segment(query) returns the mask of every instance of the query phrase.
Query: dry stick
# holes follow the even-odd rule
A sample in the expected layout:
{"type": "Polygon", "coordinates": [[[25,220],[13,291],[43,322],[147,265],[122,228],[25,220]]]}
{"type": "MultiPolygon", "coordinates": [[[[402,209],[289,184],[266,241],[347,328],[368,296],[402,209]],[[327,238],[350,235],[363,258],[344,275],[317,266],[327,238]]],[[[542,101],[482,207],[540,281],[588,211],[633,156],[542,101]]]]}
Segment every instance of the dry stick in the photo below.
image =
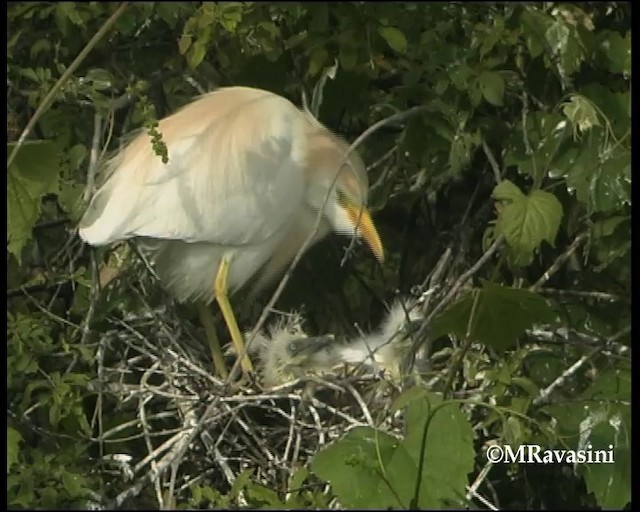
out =
{"type": "Polygon", "coordinates": [[[472,267],[460,276],[452,286],[450,290],[444,298],[437,304],[423,323],[415,338],[420,341],[426,334],[431,322],[436,315],[453,300],[456,294],[463,285],[486,263],[502,244],[504,240],[504,236],[500,235],[480,258],[476,262],[472,267]]]}
{"type": "Polygon", "coordinates": [[[94,47],[106,34],[115,22],[123,13],[128,5],[128,2],[123,2],[120,6],[111,16],[91,39],[66,70],[39,105],[36,111],[21,134],[8,159],[7,168],[12,164],[21,146],[22,146],[40,118],[50,106],[61,87],[71,76],[84,60],[94,47]]]}
{"type": "Polygon", "coordinates": [[[552,295],[560,298],[567,297],[583,298],[589,300],[604,301],[615,302],[630,303],[630,297],[626,297],[621,295],[606,292],[596,291],[566,290],[551,288],[538,288],[537,293],[544,295],[552,295]]]}
{"type": "Polygon", "coordinates": [[[548,402],[553,391],[564,384],[568,378],[574,374],[588,361],[594,357],[606,347],[614,343],[620,338],[624,336],[630,332],[631,327],[627,326],[606,340],[602,346],[595,347],[583,356],[564,372],[548,386],[540,391],[539,396],[534,399],[532,403],[534,406],[538,406],[548,402]]]}
{"type": "Polygon", "coordinates": [[[491,150],[484,139],[482,143],[483,150],[488,160],[493,171],[496,182],[498,185],[502,180],[501,176],[501,172],[497,162],[491,150]]]}
{"type": "Polygon", "coordinates": [[[475,291],[475,295],[470,314],[464,340],[463,345],[458,351],[453,362],[451,364],[448,375],[443,388],[443,396],[448,399],[453,391],[453,382],[456,374],[463,361],[464,357],[473,343],[474,339],[472,335],[476,320],[476,315],[477,307],[479,303],[480,295],[480,291],[475,291]]]}
{"type": "Polygon", "coordinates": [[[83,201],[87,203],[93,194],[95,181],[95,176],[98,165],[99,146],[101,137],[102,127],[102,116],[97,110],[94,115],[94,130],[90,155],[90,159],[87,177],[87,181],[83,196],[83,201]]]}
{"type": "Polygon", "coordinates": [[[531,291],[535,291],[549,280],[555,273],[559,271],[562,266],[571,256],[577,249],[582,242],[588,237],[588,233],[585,232],[578,236],[564,253],[560,254],[554,262],[540,278],[540,279],[528,289],[531,291]]]}

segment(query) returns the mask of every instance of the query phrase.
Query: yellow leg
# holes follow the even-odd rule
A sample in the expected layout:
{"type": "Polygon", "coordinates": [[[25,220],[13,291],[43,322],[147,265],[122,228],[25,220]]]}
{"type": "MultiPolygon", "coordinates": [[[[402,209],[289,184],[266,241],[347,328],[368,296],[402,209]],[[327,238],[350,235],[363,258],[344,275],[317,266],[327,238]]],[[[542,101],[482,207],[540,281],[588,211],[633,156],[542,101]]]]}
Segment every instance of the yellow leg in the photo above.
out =
{"type": "Polygon", "coordinates": [[[217,300],[239,357],[244,354],[241,363],[244,372],[249,373],[253,372],[252,364],[248,356],[245,352],[244,342],[228,299],[228,290],[227,281],[230,263],[228,257],[223,257],[215,280],[214,293],[217,300]]]}
{"type": "Polygon", "coordinates": [[[215,328],[211,311],[205,304],[199,302],[197,305],[198,312],[200,320],[204,327],[207,339],[211,350],[215,371],[217,375],[224,379],[228,378],[228,373],[221,348],[215,328]]]}

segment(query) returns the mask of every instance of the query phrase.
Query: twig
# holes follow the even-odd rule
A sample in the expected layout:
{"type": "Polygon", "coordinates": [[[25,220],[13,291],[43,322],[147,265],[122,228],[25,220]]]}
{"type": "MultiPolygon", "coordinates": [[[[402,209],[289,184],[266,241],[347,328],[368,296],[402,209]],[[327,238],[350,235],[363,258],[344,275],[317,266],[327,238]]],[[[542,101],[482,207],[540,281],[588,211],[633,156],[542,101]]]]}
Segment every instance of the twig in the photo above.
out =
{"type": "Polygon", "coordinates": [[[8,159],[7,168],[12,164],[20,148],[32,131],[40,118],[49,107],[56,95],[63,85],[71,76],[84,60],[94,47],[106,34],[118,18],[121,16],[128,6],[128,2],[123,2],[86,45],[59,79],[42,101],[21,134],[8,159]]]}
{"type": "Polygon", "coordinates": [[[97,110],[94,114],[94,129],[90,154],[90,159],[87,176],[87,181],[83,195],[83,200],[86,204],[94,193],[95,176],[98,165],[99,146],[101,137],[102,127],[102,115],[97,110]]]}
{"type": "MultiPolygon", "coordinates": [[[[487,461],[487,462],[474,481],[471,486],[467,486],[467,494],[465,497],[466,501],[470,501],[472,496],[474,496],[477,490],[488,475],[493,465],[492,461],[487,461]]],[[[496,508],[492,508],[492,510],[499,510],[496,508]]]]}
{"type": "Polygon", "coordinates": [[[429,327],[434,317],[452,301],[459,290],[493,255],[502,244],[504,240],[504,236],[500,235],[480,258],[476,262],[473,266],[460,276],[452,286],[446,296],[437,304],[423,323],[420,329],[416,335],[416,339],[419,343],[426,335],[429,327]]]}
{"type": "Polygon", "coordinates": [[[567,379],[574,374],[588,361],[594,357],[603,350],[606,346],[614,343],[620,338],[624,336],[630,332],[631,328],[628,326],[612,336],[605,341],[604,346],[599,346],[592,349],[587,354],[583,356],[570,367],[567,369],[547,387],[541,390],[539,396],[532,401],[533,406],[538,406],[548,402],[553,391],[558,388],[564,385],[567,379]]]}
{"type": "Polygon", "coordinates": [[[575,238],[572,243],[566,251],[558,256],[554,262],[545,272],[536,283],[529,288],[530,291],[535,291],[545,283],[557,272],[558,272],[563,265],[571,256],[575,252],[579,246],[589,235],[588,233],[583,233],[575,238]]]}
{"type": "Polygon", "coordinates": [[[616,302],[630,303],[630,297],[625,297],[620,295],[607,292],[596,291],[566,290],[550,288],[537,288],[537,293],[544,295],[551,295],[559,297],[574,297],[589,300],[616,302]]]}
{"type": "Polygon", "coordinates": [[[487,144],[485,140],[483,140],[482,143],[483,150],[488,160],[493,171],[496,184],[499,184],[502,180],[501,176],[501,172],[498,164],[493,153],[487,144]]]}

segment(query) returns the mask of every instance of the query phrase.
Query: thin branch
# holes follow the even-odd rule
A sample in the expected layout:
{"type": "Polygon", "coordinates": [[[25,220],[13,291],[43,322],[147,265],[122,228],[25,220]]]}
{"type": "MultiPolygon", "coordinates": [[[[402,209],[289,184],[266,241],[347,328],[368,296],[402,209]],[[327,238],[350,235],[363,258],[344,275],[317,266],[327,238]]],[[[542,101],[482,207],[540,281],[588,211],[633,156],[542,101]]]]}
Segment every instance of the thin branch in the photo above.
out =
{"type": "Polygon", "coordinates": [[[496,184],[499,184],[502,180],[501,176],[501,172],[498,164],[493,153],[485,141],[483,139],[482,144],[483,150],[488,160],[493,171],[496,184]]]}
{"type": "Polygon", "coordinates": [[[620,338],[630,333],[631,328],[628,326],[606,340],[602,346],[598,346],[589,351],[586,355],[583,356],[570,367],[567,369],[547,387],[541,390],[539,396],[534,399],[532,403],[534,406],[538,406],[548,402],[550,399],[552,393],[558,388],[564,385],[568,378],[575,374],[584,364],[602,351],[608,346],[615,343],[620,338]]]}
{"type": "Polygon", "coordinates": [[[558,256],[554,262],[540,278],[538,281],[529,288],[530,291],[535,291],[543,285],[556,273],[561,269],[564,264],[578,248],[582,242],[588,238],[589,234],[585,232],[575,238],[572,243],[566,251],[558,256]]]}
{"type": "Polygon", "coordinates": [[[537,288],[537,294],[556,296],[562,298],[578,298],[588,300],[615,302],[630,303],[630,297],[627,297],[607,292],[597,291],[566,290],[551,288],[537,288]]]}
{"type": "Polygon", "coordinates": [[[460,288],[489,260],[502,244],[504,240],[504,236],[500,235],[492,244],[482,256],[478,259],[474,265],[460,276],[451,287],[446,296],[437,304],[423,323],[415,338],[418,343],[425,337],[431,323],[435,316],[447,306],[455,297],[460,288]]]}
{"type": "Polygon", "coordinates": [[[99,147],[102,129],[102,116],[97,110],[94,114],[94,127],[91,150],[90,153],[90,159],[87,176],[87,181],[83,196],[83,201],[88,202],[94,191],[95,177],[98,164],[99,147]]]}

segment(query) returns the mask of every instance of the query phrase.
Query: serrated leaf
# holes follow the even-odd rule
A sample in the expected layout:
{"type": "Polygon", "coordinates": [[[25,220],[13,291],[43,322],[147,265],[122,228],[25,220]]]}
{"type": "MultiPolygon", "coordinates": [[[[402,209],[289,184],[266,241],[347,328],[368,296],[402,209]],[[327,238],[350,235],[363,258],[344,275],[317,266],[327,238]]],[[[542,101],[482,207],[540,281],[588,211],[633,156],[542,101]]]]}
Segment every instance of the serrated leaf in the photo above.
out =
{"type": "Polygon", "coordinates": [[[527,196],[511,198],[511,202],[503,206],[499,213],[496,225],[496,233],[504,235],[508,245],[518,252],[531,253],[545,240],[553,247],[563,214],[562,206],[559,200],[551,193],[540,190],[534,190],[527,196]]]}
{"type": "Polygon", "coordinates": [[[488,102],[496,106],[502,106],[505,88],[505,82],[501,75],[497,72],[485,70],[479,75],[478,82],[483,96],[488,102]]]}
{"type": "Polygon", "coordinates": [[[555,320],[555,314],[543,297],[527,290],[505,287],[491,283],[485,282],[481,290],[476,290],[465,295],[434,320],[432,335],[434,339],[445,334],[454,334],[460,339],[465,339],[474,302],[477,300],[471,332],[473,339],[499,350],[505,350],[527,329],[539,322],[549,322],[555,320]],[[477,293],[481,294],[476,298],[477,293]]]}
{"type": "Polygon", "coordinates": [[[378,31],[382,38],[386,41],[390,48],[399,53],[405,53],[407,49],[407,40],[403,32],[398,29],[394,27],[380,27],[378,31]]]}

